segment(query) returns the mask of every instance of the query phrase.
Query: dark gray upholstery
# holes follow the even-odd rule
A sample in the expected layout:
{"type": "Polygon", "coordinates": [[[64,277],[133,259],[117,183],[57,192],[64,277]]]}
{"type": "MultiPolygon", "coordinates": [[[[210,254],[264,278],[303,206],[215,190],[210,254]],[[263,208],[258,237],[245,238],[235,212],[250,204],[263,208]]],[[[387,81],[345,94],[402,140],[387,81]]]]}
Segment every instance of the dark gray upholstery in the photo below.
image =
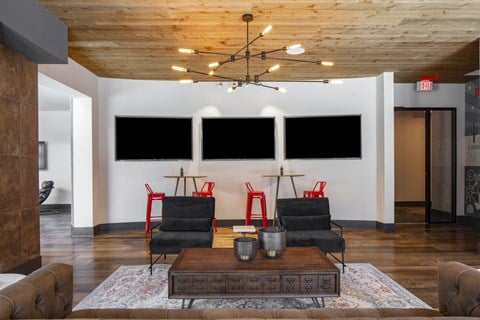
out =
{"type": "Polygon", "coordinates": [[[329,198],[324,198],[316,197],[314,198],[285,198],[277,200],[277,213],[280,225],[286,229],[287,246],[315,246],[324,252],[329,254],[342,264],[343,273],[345,268],[344,259],[344,254],[346,247],[345,239],[343,237],[343,227],[331,221],[329,205],[329,198]],[[341,259],[340,259],[331,253],[341,253],[341,259]]]}
{"type": "Polygon", "coordinates": [[[204,248],[212,247],[213,243],[213,232],[212,223],[215,216],[215,197],[174,196],[163,198],[162,209],[162,221],[159,227],[159,232],[151,237],[150,246],[150,268],[152,273],[152,266],[159,259],[153,260],[153,254],[165,255],[168,254],[178,254],[184,248],[190,248],[199,247],[204,248]]]}

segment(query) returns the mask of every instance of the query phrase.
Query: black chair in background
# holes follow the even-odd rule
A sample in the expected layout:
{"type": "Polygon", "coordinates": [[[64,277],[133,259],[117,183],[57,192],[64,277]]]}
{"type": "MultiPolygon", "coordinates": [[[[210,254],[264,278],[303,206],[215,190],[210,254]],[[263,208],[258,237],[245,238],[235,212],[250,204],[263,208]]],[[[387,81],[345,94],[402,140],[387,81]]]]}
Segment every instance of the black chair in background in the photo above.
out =
{"type": "MultiPolygon", "coordinates": [[[[159,230],[155,235],[151,235],[150,246],[150,271],[152,275],[153,266],[163,254],[164,258],[168,254],[178,254],[184,248],[211,248],[213,244],[213,223],[215,216],[215,197],[180,196],[168,196],[163,199],[162,210],[162,222],[157,225],[159,230]],[[159,254],[160,256],[153,260],[153,254],[159,254]]],[[[153,226],[151,230],[157,227],[153,226]]]]}
{"type": "Polygon", "coordinates": [[[39,191],[39,204],[41,204],[47,199],[54,187],[54,182],[52,181],[43,181],[41,185],[41,189],[39,191]]]}
{"type": "Polygon", "coordinates": [[[342,271],[345,272],[344,254],[346,247],[346,243],[343,237],[343,227],[331,220],[328,198],[310,197],[304,198],[289,198],[277,199],[277,213],[281,227],[286,229],[287,246],[315,246],[325,253],[330,255],[336,260],[342,264],[342,271]],[[332,253],[340,254],[342,258],[339,258],[332,253]]]}

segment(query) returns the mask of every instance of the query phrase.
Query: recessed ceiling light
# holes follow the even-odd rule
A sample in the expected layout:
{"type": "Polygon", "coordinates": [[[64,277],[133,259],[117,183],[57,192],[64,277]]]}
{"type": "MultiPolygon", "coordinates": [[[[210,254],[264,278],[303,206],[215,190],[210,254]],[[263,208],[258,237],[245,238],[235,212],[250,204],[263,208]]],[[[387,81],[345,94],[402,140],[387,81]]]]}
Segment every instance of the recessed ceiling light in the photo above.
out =
{"type": "Polygon", "coordinates": [[[294,55],[303,54],[305,51],[306,50],[302,47],[298,47],[294,48],[288,48],[286,51],[286,53],[290,55],[294,55]]]}

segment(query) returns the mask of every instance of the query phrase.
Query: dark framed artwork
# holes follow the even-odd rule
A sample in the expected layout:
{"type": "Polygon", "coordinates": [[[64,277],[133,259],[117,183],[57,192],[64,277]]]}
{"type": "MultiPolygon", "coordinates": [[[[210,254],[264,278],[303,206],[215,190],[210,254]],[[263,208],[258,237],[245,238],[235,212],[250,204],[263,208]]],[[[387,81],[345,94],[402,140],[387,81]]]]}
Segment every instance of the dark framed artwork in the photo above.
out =
{"type": "Polygon", "coordinates": [[[38,150],[39,158],[39,170],[45,170],[47,169],[47,165],[46,142],[44,141],[40,141],[39,144],[39,152],[38,150]]]}

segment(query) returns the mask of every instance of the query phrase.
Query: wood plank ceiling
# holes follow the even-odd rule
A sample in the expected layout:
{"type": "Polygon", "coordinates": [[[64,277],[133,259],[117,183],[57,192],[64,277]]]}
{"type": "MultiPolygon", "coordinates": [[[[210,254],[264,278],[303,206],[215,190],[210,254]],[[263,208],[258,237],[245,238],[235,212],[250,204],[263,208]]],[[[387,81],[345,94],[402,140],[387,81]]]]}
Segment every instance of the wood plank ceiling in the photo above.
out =
{"type": "MultiPolygon", "coordinates": [[[[386,71],[394,72],[395,83],[409,83],[427,77],[443,83],[464,83],[476,78],[465,74],[479,69],[480,0],[338,0],[334,1],[272,0],[250,1],[190,0],[38,0],[69,27],[69,56],[99,77],[134,79],[176,80],[185,78],[185,74],[173,71],[170,66],[176,65],[208,73],[208,64],[219,58],[211,55],[188,55],[177,53],[179,47],[233,54],[246,44],[246,23],[241,20],[244,13],[251,13],[255,17],[249,24],[250,41],[271,23],[273,30],[249,47],[253,55],[300,42],[306,51],[301,55],[287,55],[284,51],[268,54],[266,62],[255,58],[249,59],[249,72],[252,77],[278,62],[281,66],[280,70],[260,76],[264,81],[315,80],[374,76],[386,71]],[[275,57],[298,59],[312,61],[332,61],[336,65],[329,67],[309,63],[290,61],[276,61],[275,57]]],[[[244,59],[221,66],[217,73],[234,79],[245,78],[247,67],[244,59]]],[[[202,81],[213,78],[197,74],[188,75],[202,81]]]]}

